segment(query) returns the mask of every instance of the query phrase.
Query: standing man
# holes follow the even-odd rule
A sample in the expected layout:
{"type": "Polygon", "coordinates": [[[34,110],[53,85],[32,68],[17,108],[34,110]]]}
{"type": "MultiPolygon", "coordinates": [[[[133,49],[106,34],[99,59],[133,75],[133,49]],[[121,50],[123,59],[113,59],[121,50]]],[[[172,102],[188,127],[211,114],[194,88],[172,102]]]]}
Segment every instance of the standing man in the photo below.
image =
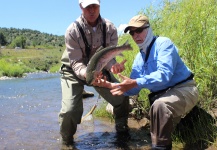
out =
{"type": "Polygon", "coordinates": [[[125,33],[129,31],[129,33],[140,48],[140,51],[137,55],[134,61],[130,78],[119,74],[123,81],[120,83],[112,83],[99,78],[93,85],[97,86],[110,88],[113,95],[135,95],[139,93],[141,89],[145,88],[150,90],[149,99],[151,108],[149,113],[150,117],[151,125],[150,129],[152,142],[152,150],[172,150],[172,142],[171,135],[175,126],[185,114],[189,112],[198,102],[198,90],[190,70],[183,62],[178,53],[178,49],[170,39],[166,37],[157,37],[153,35],[152,29],[148,18],[143,15],[137,15],[132,18],[124,31],[125,33]]]}
{"type": "MultiPolygon", "coordinates": [[[[62,139],[62,143],[68,146],[73,145],[73,135],[76,133],[77,125],[81,123],[81,121],[83,110],[82,93],[84,89],[86,74],[86,68],[89,60],[94,54],[99,47],[103,46],[105,47],[113,45],[117,45],[118,38],[116,29],[114,25],[109,20],[105,19],[100,16],[100,0],[79,0],[80,7],[82,11],[81,16],[67,28],[65,35],[65,40],[66,48],[63,54],[61,59],[62,63],[61,72],[62,102],[62,107],[59,114],[60,132],[62,139]]],[[[127,124],[129,104],[129,96],[113,96],[107,88],[94,87],[97,92],[107,101],[114,106],[115,127],[118,133],[127,132],[128,128],[127,124]]],[[[118,82],[110,72],[115,73],[121,73],[124,69],[124,64],[120,63],[116,63],[115,58],[106,65],[104,69],[106,74],[110,76],[111,82],[118,82]]]]}

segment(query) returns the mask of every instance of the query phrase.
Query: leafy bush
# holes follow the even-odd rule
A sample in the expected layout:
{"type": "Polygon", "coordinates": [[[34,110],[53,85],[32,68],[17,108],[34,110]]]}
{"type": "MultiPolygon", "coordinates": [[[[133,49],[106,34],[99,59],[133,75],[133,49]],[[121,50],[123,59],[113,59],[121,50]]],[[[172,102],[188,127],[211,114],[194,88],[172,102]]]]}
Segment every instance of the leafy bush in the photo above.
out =
{"type": "Polygon", "coordinates": [[[16,64],[7,63],[10,61],[4,59],[0,59],[0,73],[1,71],[0,75],[4,76],[13,77],[22,77],[24,73],[29,72],[29,69],[23,65],[18,63],[16,64]]]}
{"type": "Polygon", "coordinates": [[[145,13],[149,16],[155,34],[162,36],[166,36],[172,39],[179,49],[179,52],[181,56],[190,69],[194,72],[196,81],[200,92],[200,105],[208,109],[210,108],[209,103],[217,98],[217,73],[216,75],[217,63],[216,59],[217,57],[217,30],[216,26],[217,22],[216,16],[217,12],[216,5],[216,0],[178,0],[170,2],[169,0],[165,0],[159,10],[158,7],[154,11],[153,7],[149,8],[145,13]]]}

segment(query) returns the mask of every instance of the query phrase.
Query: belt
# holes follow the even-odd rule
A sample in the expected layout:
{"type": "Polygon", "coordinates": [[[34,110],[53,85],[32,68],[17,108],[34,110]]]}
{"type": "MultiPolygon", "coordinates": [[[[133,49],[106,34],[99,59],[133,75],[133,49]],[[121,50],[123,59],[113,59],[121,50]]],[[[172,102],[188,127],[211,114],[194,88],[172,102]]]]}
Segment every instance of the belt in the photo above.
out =
{"type": "Polygon", "coordinates": [[[186,79],[179,82],[174,85],[162,90],[156,91],[158,92],[153,92],[148,95],[149,99],[149,101],[152,101],[150,103],[152,104],[154,101],[155,100],[165,93],[172,88],[189,80],[193,80],[194,75],[192,72],[191,75],[187,78],[186,79]]]}
{"type": "Polygon", "coordinates": [[[68,72],[72,74],[74,77],[80,84],[87,85],[86,81],[81,79],[78,77],[77,76],[74,72],[71,67],[67,66],[64,64],[62,64],[62,65],[59,72],[61,73],[59,74],[64,74],[64,72],[68,72]]]}

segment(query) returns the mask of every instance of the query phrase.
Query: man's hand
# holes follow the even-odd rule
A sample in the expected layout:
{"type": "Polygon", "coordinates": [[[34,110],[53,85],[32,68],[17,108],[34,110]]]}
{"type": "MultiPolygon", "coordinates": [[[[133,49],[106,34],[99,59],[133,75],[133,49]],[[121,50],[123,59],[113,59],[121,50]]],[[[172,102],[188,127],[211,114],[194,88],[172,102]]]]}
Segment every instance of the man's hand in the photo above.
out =
{"type": "Polygon", "coordinates": [[[121,63],[117,63],[115,64],[111,67],[111,71],[113,74],[117,74],[120,73],[125,70],[125,68],[124,64],[126,61],[127,60],[123,60],[121,63]]]}
{"type": "Polygon", "coordinates": [[[129,77],[124,76],[119,73],[118,75],[122,80],[122,82],[121,83],[117,83],[112,86],[112,90],[110,91],[112,94],[113,95],[121,95],[127,91],[137,86],[137,84],[136,80],[128,78],[129,77]]]}
{"type": "Polygon", "coordinates": [[[108,81],[107,80],[105,75],[104,77],[102,73],[100,73],[95,80],[93,84],[95,86],[101,87],[110,88],[112,87],[112,83],[111,83],[108,81]]]}

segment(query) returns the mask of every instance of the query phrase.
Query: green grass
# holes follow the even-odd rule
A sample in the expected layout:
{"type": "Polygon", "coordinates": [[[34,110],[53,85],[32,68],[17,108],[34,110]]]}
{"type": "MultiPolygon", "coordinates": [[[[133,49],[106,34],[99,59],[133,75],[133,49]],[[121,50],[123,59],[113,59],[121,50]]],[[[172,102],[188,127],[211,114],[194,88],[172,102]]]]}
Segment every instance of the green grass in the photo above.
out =
{"type": "Polygon", "coordinates": [[[111,120],[109,121],[114,121],[114,118],[112,114],[107,112],[106,109],[106,107],[108,103],[105,101],[103,101],[103,103],[97,107],[93,114],[94,116],[99,117],[109,118],[111,120]]]}
{"type": "Polygon", "coordinates": [[[24,49],[20,50],[8,49],[1,49],[0,62],[0,76],[9,76],[22,77],[24,73],[28,72],[41,71],[45,71],[56,72],[59,70],[60,64],[60,60],[62,53],[63,50],[58,48],[56,48],[51,49],[24,49]]]}
{"type": "Polygon", "coordinates": [[[16,77],[21,77],[25,74],[24,73],[30,72],[31,70],[31,69],[27,67],[20,62],[14,63],[11,62],[4,59],[0,59],[0,76],[16,77]]]}

